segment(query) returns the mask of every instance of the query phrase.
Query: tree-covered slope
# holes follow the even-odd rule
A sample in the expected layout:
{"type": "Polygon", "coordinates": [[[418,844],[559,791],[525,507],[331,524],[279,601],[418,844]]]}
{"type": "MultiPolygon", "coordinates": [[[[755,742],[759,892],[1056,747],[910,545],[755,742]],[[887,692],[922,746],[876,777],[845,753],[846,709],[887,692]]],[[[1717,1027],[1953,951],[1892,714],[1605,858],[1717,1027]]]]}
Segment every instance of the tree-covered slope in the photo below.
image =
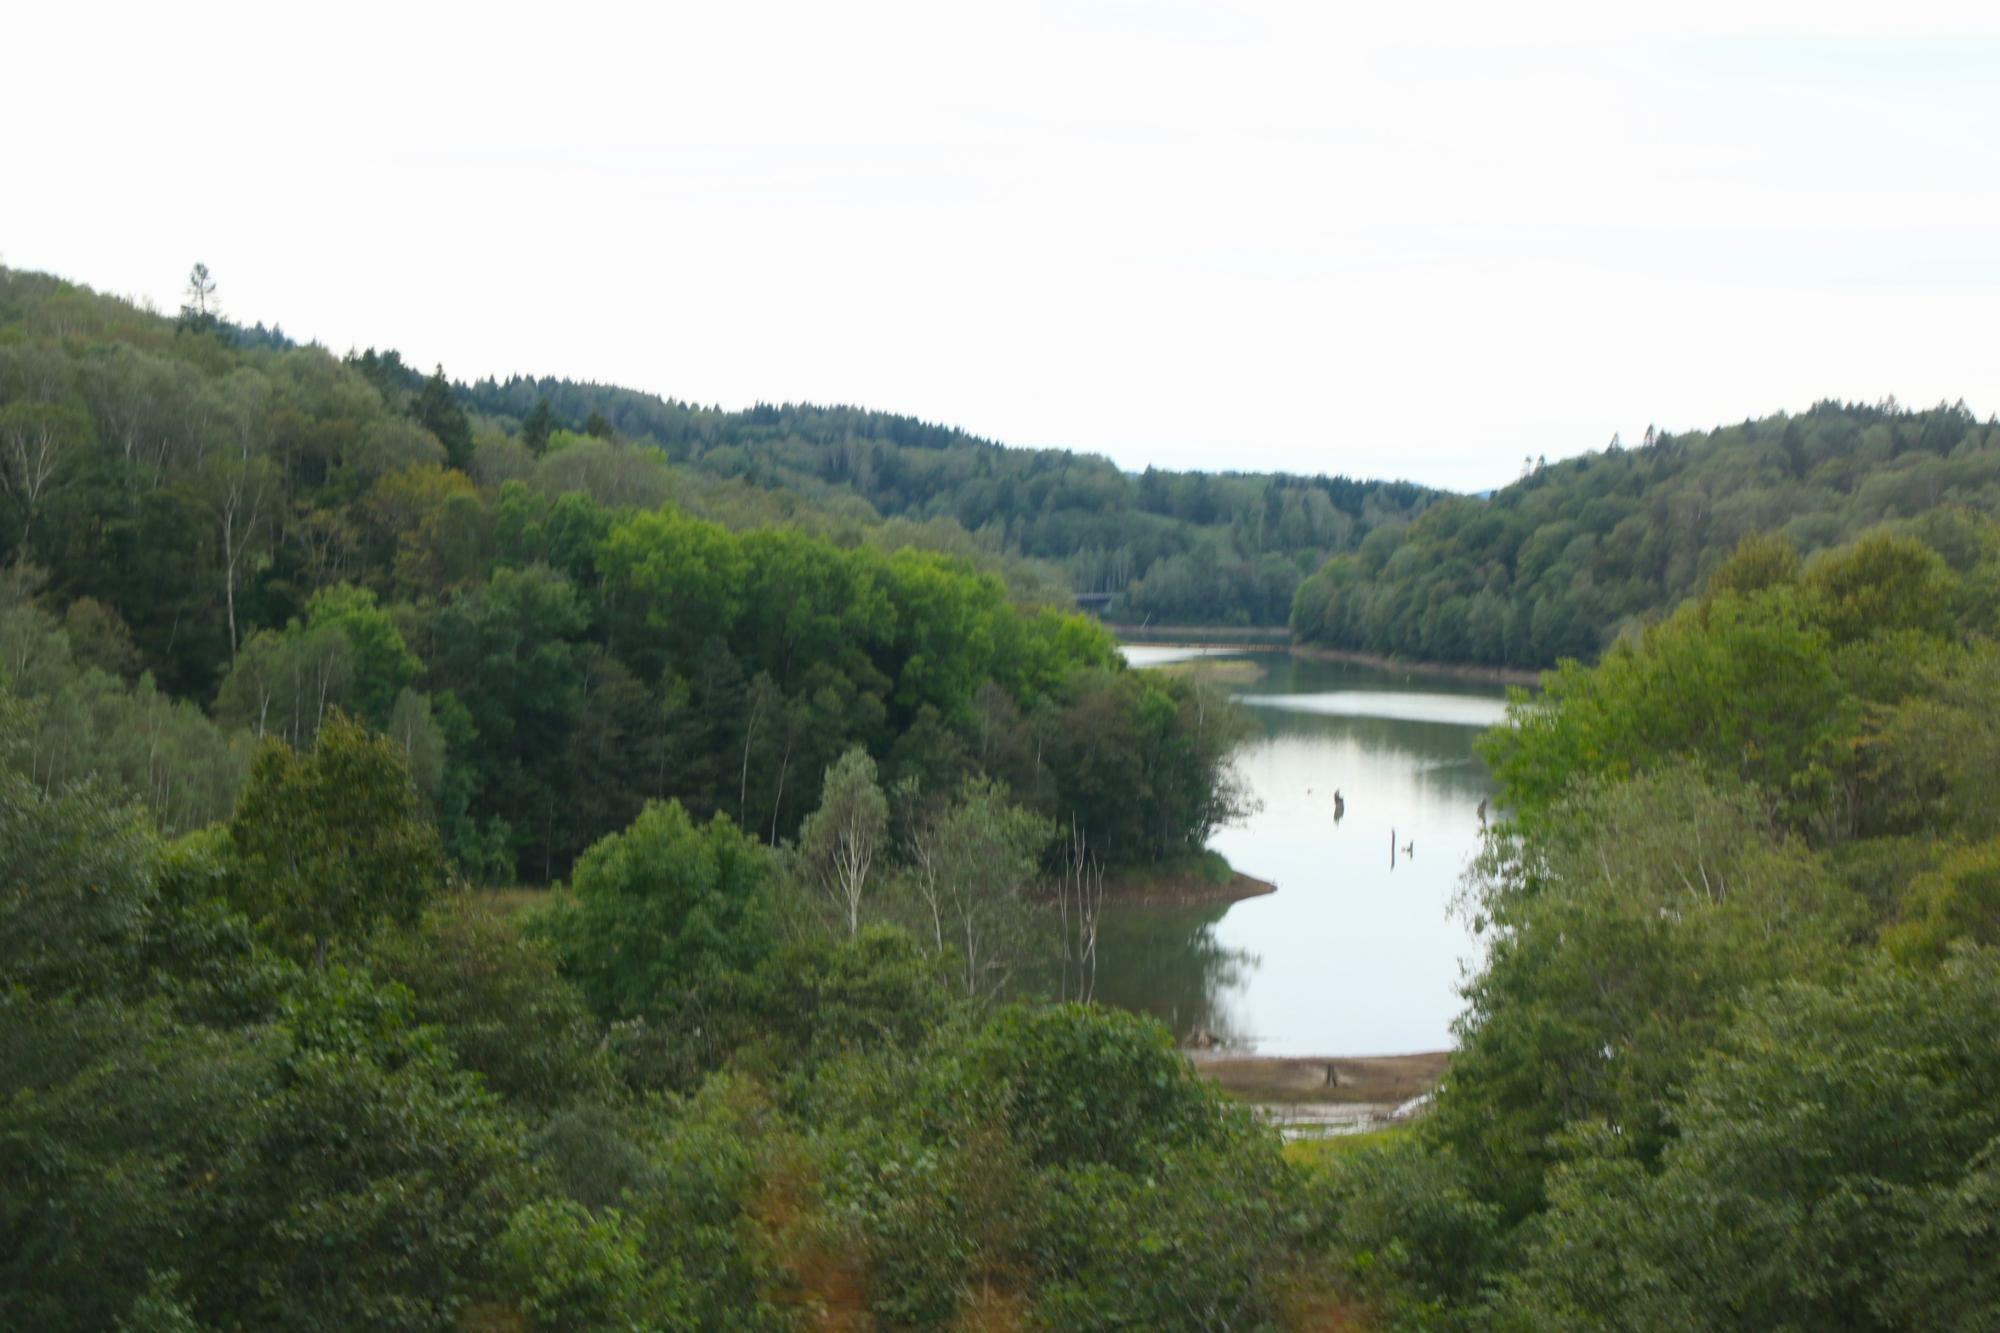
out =
{"type": "Polygon", "coordinates": [[[0,632],[8,688],[35,703],[32,766],[47,781],[98,772],[178,832],[228,811],[250,740],[276,736],[303,748],[337,709],[398,741],[461,870],[488,879],[560,877],[582,847],[629,822],[647,800],[677,799],[702,816],[721,811],[770,843],[791,835],[810,808],[822,769],[857,744],[900,779],[941,789],[984,775],[1051,820],[1078,818],[1105,859],[1136,862],[1198,849],[1213,815],[1224,738],[1181,684],[1122,671],[1105,631],[1040,594],[1037,574],[981,545],[950,520],[883,522],[853,496],[813,500],[677,468],[652,446],[546,428],[514,436],[466,410],[442,373],[414,376],[389,357],[349,358],[234,328],[208,313],[171,321],[52,278],[0,270],[0,632]]]}
{"type": "Polygon", "coordinates": [[[998,550],[1057,564],[1079,592],[1116,594],[1111,610],[1118,619],[1167,623],[1282,625],[1299,579],[1330,555],[1352,550],[1376,528],[1414,517],[1440,494],[1410,483],[1280,474],[1124,472],[1101,456],[1003,447],[955,429],[858,408],[762,405],[743,412],[724,412],[610,386],[519,377],[473,384],[464,391],[469,405],[502,421],[525,421],[545,402],[554,421],[580,431],[594,419],[620,437],[657,444],[677,463],[704,474],[825,497],[856,496],[884,516],[920,520],[951,519],[998,550]]]}
{"type": "Polygon", "coordinates": [[[1751,538],[1720,566],[1701,595],[1588,666],[1568,662],[1484,740],[1506,811],[1467,878],[1466,907],[1488,944],[1468,985],[1450,1075],[1425,1123],[1396,1144],[1333,1164],[1337,1264],[1396,1326],[1494,1329],[1989,1328],[2000,1311],[1993,1264],[2000,1137],[2000,810],[1992,800],[2000,737],[2000,523],[1947,508],[1802,559],[1782,537],[1751,538]]]}
{"type": "Polygon", "coordinates": [[[1436,661],[1540,668],[1566,657],[1592,660],[1625,628],[1656,619],[1694,592],[1741,538],[1756,532],[1780,532],[1804,553],[1837,544],[1871,525],[1954,503],[1986,512],[2000,511],[2000,427],[1977,421],[1962,404],[1921,411],[1823,403],[1798,416],[1781,415],[1709,432],[1654,436],[1644,443],[1536,468],[1489,499],[1455,498],[1432,506],[1408,525],[1380,528],[1351,553],[1335,557],[1299,588],[1292,627],[1303,642],[1436,661]]]}

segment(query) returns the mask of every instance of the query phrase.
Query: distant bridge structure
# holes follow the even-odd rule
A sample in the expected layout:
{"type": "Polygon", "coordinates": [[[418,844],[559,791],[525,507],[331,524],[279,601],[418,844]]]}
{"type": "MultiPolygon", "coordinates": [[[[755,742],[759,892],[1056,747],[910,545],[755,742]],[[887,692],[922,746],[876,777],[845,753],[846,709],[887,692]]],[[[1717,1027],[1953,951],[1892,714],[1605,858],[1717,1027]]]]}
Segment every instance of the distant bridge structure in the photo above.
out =
{"type": "Polygon", "coordinates": [[[1116,594],[1107,592],[1080,593],[1076,593],[1076,604],[1078,608],[1101,617],[1108,609],[1116,594]]]}

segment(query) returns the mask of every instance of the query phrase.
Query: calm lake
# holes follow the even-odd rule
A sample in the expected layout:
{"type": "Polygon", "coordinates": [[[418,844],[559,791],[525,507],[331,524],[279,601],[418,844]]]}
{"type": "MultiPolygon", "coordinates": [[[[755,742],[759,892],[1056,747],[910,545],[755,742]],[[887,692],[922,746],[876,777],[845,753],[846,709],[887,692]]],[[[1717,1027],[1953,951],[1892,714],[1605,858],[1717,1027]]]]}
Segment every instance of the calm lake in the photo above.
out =
{"type": "Polygon", "coordinates": [[[1257,731],[1236,756],[1237,771],[1262,808],[1210,841],[1237,869],[1277,884],[1277,893],[1206,910],[1121,906],[1107,912],[1100,943],[1098,999],[1155,1014],[1182,1037],[1199,1024],[1231,1044],[1269,1055],[1379,1055],[1445,1049],[1460,1002],[1456,988],[1479,945],[1450,909],[1463,870],[1480,843],[1479,804],[1493,795],[1492,781],[1472,748],[1477,734],[1505,715],[1502,687],[1302,659],[1280,652],[1226,652],[1129,645],[1124,651],[1134,666],[1153,666],[1207,654],[1255,663],[1259,676],[1223,686],[1247,705],[1257,731]],[[1334,790],[1346,800],[1344,818],[1333,819],[1334,790]]]}

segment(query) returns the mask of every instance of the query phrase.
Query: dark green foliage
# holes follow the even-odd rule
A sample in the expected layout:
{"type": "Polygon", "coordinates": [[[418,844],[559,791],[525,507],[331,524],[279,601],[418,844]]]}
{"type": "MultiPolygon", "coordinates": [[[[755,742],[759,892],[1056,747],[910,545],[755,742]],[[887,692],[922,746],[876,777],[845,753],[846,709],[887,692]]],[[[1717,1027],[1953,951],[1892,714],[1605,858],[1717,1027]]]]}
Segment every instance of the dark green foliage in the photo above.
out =
{"type": "Polygon", "coordinates": [[[1126,1170],[1139,1169],[1162,1153],[1217,1142],[1227,1121],[1213,1086],[1195,1074],[1159,1023],[1119,1011],[1062,1005],[1044,1007],[1007,1007],[973,1041],[968,1054],[980,1083],[1000,1089],[1008,1133],[1038,1166],[1104,1164],[1126,1170]]]}
{"type": "Polygon", "coordinates": [[[2000,665],[1983,588],[1993,563],[1994,525],[1962,514],[1936,517],[1908,532],[1878,531],[1802,562],[1781,542],[1745,542],[1716,573],[1704,598],[1609,652],[1594,671],[1569,664],[1488,743],[1511,808],[1475,870],[1469,903],[1491,942],[1435,1112],[1378,1182],[1366,1157],[1333,1169],[1336,1250],[1377,1308],[1416,1324],[1546,1328],[1979,1328],[2000,1317],[1987,1269],[1993,1229],[1995,943],[2000,934],[1992,791],[2000,665]],[[1418,1245],[1457,1257],[1461,1270],[1439,1271],[1418,1245]]]}
{"type": "Polygon", "coordinates": [[[311,986],[287,1013],[297,1044],[278,1064],[265,1113],[240,1143],[260,1168],[243,1180],[234,1218],[209,1236],[238,1256],[206,1301],[255,1325],[436,1328],[482,1283],[483,1256],[507,1210],[510,1165],[519,1155],[512,1128],[471,1076],[455,1070],[426,1035],[410,1030],[395,1001],[335,978],[311,986]]]}
{"type": "Polygon", "coordinates": [[[1480,1197],[1472,1177],[1449,1150],[1429,1149],[1412,1134],[1400,1133],[1390,1141],[1342,1151],[1310,1179],[1311,1210],[1331,1231],[1326,1240],[1339,1273],[1339,1285],[1383,1310],[1398,1326],[1427,1327],[1477,1323],[1473,1316],[1484,1300],[1483,1286],[1504,1254],[1499,1208],[1480,1197]]]}
{"type": "Polygon", "coordinates": [[[203,895],[222,881],[191,848],[166,857],[142,830],[102,810],[20,789],[7,795],[16,826],[69,831],[60,838],[9,838],[11,896],[54,905],[63,883],[87,877],[99,909],[75,918],[90,927],[43,937],[40,967],[15,970],[0,1006],[0,1171],[11,1184],[0,1205],[0,1322],[19,1327],[106,1328],[122,1317],[244,1326],[444,1327],[478,1278],[485,1244],[498,1227],[510,1161],[519,1155],[499,1110],[411,1019],[406,997],[336,968],[306,975],[264,960],[246,927],[203,895]]]}
{"type": "Polygon", "coordinates": [[[547,452],[552,434],[555,428],[555,418],[546,399],[538,398],[521,423],[520,437],[531,453],[539,456],[547,452]]]}
{"type": "Polygon", "coordinates": [[[458,1065],[481,1076],[487,1088],[511,1104],[549,1110],[602,1097],[611,1087],[611,1069],[599,1045],[599,1031],[574,988],[558,975],[554,959],[543,946],[458,893],[433,907],[415,929],[386,933],[371,954],[371,966],[382,979],[408,989],[417,1021],[436,1026],[458,1065]]]}
{"type": "Polygon", "coordinates": [[[358,724],[336,714],[323,726],[311,750],[301,755],[279,740],[268,741],[259,754],[229,827],[232,896],[238,905],[261,924],[280,947],[323,963],[330,947],[361,943],[381,922],[412,924],[443,885],[445,870],[442,849],[411,782],[402,752],[386,739],[369,737],[358,724]]]}
{"type": "Polygon", "coordinates": [[[908,933],[891,927],[869,926],[847,939],[812,938],[780,946],[759,964],[746,1008],[754,1031],[775,1046],[775,1053],[785,1064],[823,1058],[837,1052],[881,1046],[916,1048],[949,1014],[949,996],[939,975],[944,958],[925,955],[908,933]]]}
{"type": "Polygon", "coordinates": [[[138,960],[155,892],[153,843],[138,813],[119,809],[89,789],[65,791],[47,799],[31,784],[11,774],[0,775],[0,864],[4,864],[5,890],[0,892],[0,987],[23,986],[42,994],[102,994],[112,990],[138,960]]]}
{"type": "Polygon", "coordinates": [[[762,405],[734,414],[608,386],[547,379],[513,378],[470,385],[467,399],[481,411],[523,420],[523,438],[544,404],[565,421],[586,420],[586,434],[647,442],[695,474],[793,490],[820,499],[851,496],[868,513],[919,523],[949,522],[989,549],[1059,564],[1076,592],[1117,595],[1112,609],[1118,619],[1173,624],[1283,624],[1302,574],[1386,524],[1407,521],[1438,496],[1411,483],[1359,481],[1344,477],[1119,471],[1108,459],[1058,452],[1007,449],[954,429],[856,408],[762,405]]]}
{"type": "Polygon", "coordinates": [[[1632,1168],[1618,1144],[1606,1143],[1560,1176],[1513,1299],[1536,1327],[1979,1328],[2000,1317],[2000,1292],[1992,1278],[1992,1159],[2000,1138],[2000,1046],[1989,1038],[2000,1000],[2000,972],[1990,952],[1967,952],[1938,973],[1922,978],[1877,965],[1840,987],[1787,986],[1748,1009],[1674,1108],[1683,1132],[1654,1176],[1632,1168]]]}
{"type": "Polygon", "coordinates": [[[1491,942],[1486,967],[1465,989],[1470,1008],[1461,1023],[1450,1092],[1427,1128],[1477,1174],[1483,1197],[1502,1203],[1511,1221],[1535,1206],[1542,1170],[1562,1152],[1555,1138],[1567,1124],[1615,1125],[1628,1154],[1650,1162],[1671,1135],[1667,1099],[1714,1041],[1740,995],[1764,982],[1826,974],[1862,923],[1861,909],[1801,847],[1772,830],[1751,793],[1714,791],[1696,771],[1672,769],[1625,783],[1586,788],[1551,813],[1550,832],[1532,848],[1498,842],[1490,852],[1477,905],[1491,942]]]}
{"type": "Polygon", "coordinates": [[[440,365],[431,378],[425,381],[412,406],[412,417],[442,443],[449,466],[463,470],[469,466],[472,453],[472,425],[440,365]]]}
{"type": "MultiPolygon", "coordinates": [[[[1828,403],[1795,417],[1782,415],[1702,434],[1664,435],[1642,448],[1590,455],[1537,469],[1485,500],[1453,499],[1430,506],[1406,526],[1378,528],[1352,553],[1338,555],[1299,587],[1290,622],[1298,638],[1337,647],[1430,660],[1524,667],[1552,667],[1564,658],[1592,661],[1629,627],[1658,619],[1704,587],[1747,595],[1790,573],[1776,548],[1759,549],[1731,570],[1717,570],[1745,538],[1773,533],[1795,551],[1836,546],[1883,520],[1916,518],[1950,504],[2000,513],[2000,435],[1959,404],[1920,411],[1828,403]]],[[[1900,593],[1870,570],[1859,576],[1890,606],[1900,593]]],[[[1846,621],[1832,616],[1828,627],[1839,637],[1846,621]]],[[[1897,615],[1929,615],[1930,602],[1897,615]]]]}
{"type": "MultiPolygon", "coordinates": [[[[307,748],[335,706],[397,739],[458,869],[481,882],[555,881],[590,843],[628,824],[648,801],[676,799],[700,817],[723,811],[767,843],[794,836],[833,760],[857,745],[898,778],[916,774],[944,789],[983,772],[1053,820],[1089,801],[1105,854],[1136,860],[1202,837],[1202,806],[1154,775],[1162,799],[1096,788],[1118,765],[1044,744],[1058,711],[1098,688],[1083,677],[1116,663],[1108,635],[1050,606],[1067,600],[1046,571],[1000,554],[1111,540],[1084,528],[1041,544],[971,534],[942,502],[893,521],[789,467],[753,482],[670,462],[609,396],[578,399],[559,387],[500,403],[372,350],[344,361],[276,339],[189,337],[127,305],[33,275],[0,270],[0,425],[45,452],[51,468],[32,489],[17,476],[0,493],[0,560],[16,565],[0,626],[19,694],[48,702],[36,746],[37,778],[60,782],[85,773],[144,801],[176,833],[210,822],[231,803],[254,736],[307,748]],[[596,432],[580,436],[555,428],[596,414],[596,432]]],[[[1032,478],[1016,502],[1034,523],[1069,478],[1097,501],[1130,486],[1114,469],[979,445],[951,455],[958,485],[967,459],[1032,478]]],[[[1185,503],[1155,477],[1155,506],[1212,519],[1248,498],[1185,503]]],[[[1164,767],[1178,742],[1148,714],[1125,725],[1164,767]]],[[[1362,511],[1375,489],[1314,482],[1299,493],[1362,511]]],[[[925,452],[926,441],[894,430],[882,447],[925,452]]],[[[1129,686],[1113,710],[1146,706],[1129,686]]]]}
{"type": "Polygon", "coordinates": [[[1197,1151],[1172,1152],[1143,1176],[1093,1164],[1053,1171],[1025,1247],[1040,1269],[1034,1312],[1042,1326],[1066,1329],[1226,1330],[1276,1326],[1289,1276],[1282,1261],[1292,1242],[1286,1209],[1292,1182],[1269,1142],[1221,1142],[1197,1151]]]}

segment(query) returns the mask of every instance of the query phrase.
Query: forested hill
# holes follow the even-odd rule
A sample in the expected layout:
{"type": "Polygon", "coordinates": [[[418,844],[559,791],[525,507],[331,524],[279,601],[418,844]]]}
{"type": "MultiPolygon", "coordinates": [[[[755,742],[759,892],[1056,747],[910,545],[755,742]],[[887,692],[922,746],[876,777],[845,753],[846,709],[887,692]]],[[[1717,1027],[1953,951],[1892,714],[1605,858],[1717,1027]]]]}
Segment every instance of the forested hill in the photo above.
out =
{"type": "Polygon", "coordinates": [[[1782,414],[1705,433],[1653,435],[1638,448],[1618,448],[1536,468],[1488,499],[1456,498],[1431,506],[1411,524],[1375,531],[1354,552],[1336,557],[1299,588],[1291,623],[1298,639],[1335,647],[1445,662],[1544,668],[1564,658],[1594,659],[1623,629],[1653,620],[1699,590],[1710,573],[1747,534],[1777,531],[1803,554],[1838,544],[1871,525],[1915,516],[1944,504],[1991,512],[2000,509],[2000,425],[1976,420],[1963,404],[1910,412],[1891,402],[1876,407],[1822,403],[1797,416],[1782,414]]]}
{"type": "Polygon", "coordinates": [[[1123,472],[1107,458],[1058,450],[1014,449],[916,419],[854,408],[762,405],[741,413],[705,408],[611,386],[518,377],[461,388],[468,406],[512,426],[529,421],[544,402],[552,422],[580,431],[590,427],[660,446],[674,462],[701,473],[820,496],[856,495],[882,515],[919,520],[951,518],[996,550],[1056,563],[1078,592],[1114,594],[1113,618],[1160,623],[1283,625],[1299,580],[1331,555],[1352,550],[1374,529],[1412,518],[1441,494],[1410,483],[1279,474],[1123,472]]]}
{"type": "Polygon", "coordinates": [[[546,882],[653,801],[676,801],[698,817],[725,816],[767,844],[787,840],[813,808],[827,767],[859,749],[886,779],[935,793],[990,779],[1038,816],[1075,825],[1105,862],[1143,861],[1195,852],[1230,807],[1222,766],[1229,733],[1184,683],[1121,670],[1109,635],[1074,610],[1032,596],[1032,575],[987,553],[951,521],[882,523],[857,499],[826,504],[678,469],[650,444],[573,435],[544,420],[514,433],[466,409],[442,373],[413,377],[390,357],[342,358],[194,310],[173,321],[50,277],[0,270],[0,691],[30,705],[26,766],[49,789],[90,778],[178,834],[212,824],[232,810],[257,741],[307,749],[338,712],[396,741],[460,872],[477,880],[546,882]]]}

